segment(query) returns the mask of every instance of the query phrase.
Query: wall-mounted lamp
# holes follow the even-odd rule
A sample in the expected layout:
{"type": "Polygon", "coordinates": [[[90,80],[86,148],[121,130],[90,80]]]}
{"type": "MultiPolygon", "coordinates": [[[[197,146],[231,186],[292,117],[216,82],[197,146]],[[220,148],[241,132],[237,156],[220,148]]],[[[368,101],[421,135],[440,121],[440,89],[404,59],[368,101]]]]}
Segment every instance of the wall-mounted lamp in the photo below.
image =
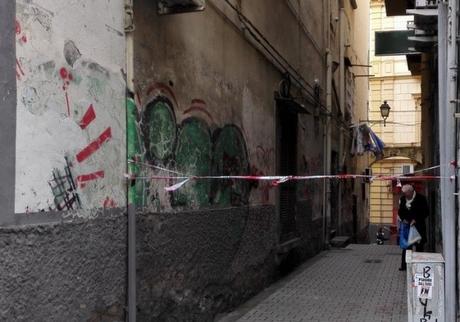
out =
{"type": "MultiPolygon", "coordinates": [[[[389,116],[391,108],[387,102],[386,99],[380,107],[380,110],[381,116],[383,119],[384,126],[386,126],[386,121],[389,116]]],[[[374,123],[374,124],[378,123],[382,123],[382,120],[368,120],[370,119],[362,120],[360,118],[359,122],[361,123],[363,122],[370,123],[374,123]]],[[[391,123],[393,122],[388,122],[391,123]]],[[[403,123],[398,123],[401,124],[403,123]]]]}
{"type": "Polygon", "coordinates": [[[383,104],[380,107],[380,109],[381,115],[384,121],[384,126],[386,126],[386,119],[388,118],[390,111],[391,107],[388,105],[386,99],[383,104]]]}

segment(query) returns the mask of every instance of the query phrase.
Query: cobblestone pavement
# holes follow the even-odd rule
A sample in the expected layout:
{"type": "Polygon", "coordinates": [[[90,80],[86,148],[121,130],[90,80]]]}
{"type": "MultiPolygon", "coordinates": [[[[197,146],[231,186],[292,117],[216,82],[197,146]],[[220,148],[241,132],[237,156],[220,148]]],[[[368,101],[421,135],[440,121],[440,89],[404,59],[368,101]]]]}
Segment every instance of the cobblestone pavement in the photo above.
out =
{"type": "Polygon", "coordinates": [[[236,321],[240,322],[271,321],[289,322],[308,321],[374,322],[407,321],[407,304],[405,282],[405,272],[398,271],[401,253],[397,245],[351,245],[346,248],[327,251],[318,255],[304,264],[287,278],[278,282],[233,312],[219,319],[218,322],[227,322],[236,321]]]}

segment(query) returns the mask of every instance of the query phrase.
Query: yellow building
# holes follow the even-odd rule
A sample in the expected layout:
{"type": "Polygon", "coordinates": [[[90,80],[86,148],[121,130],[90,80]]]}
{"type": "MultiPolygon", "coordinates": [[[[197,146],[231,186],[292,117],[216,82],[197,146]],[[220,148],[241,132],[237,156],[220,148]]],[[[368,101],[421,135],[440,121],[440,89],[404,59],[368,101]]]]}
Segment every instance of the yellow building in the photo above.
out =
{"type": "MultiPolygon", "coordinates": [[[[392,56],[375,56],[375,31],[407,30],[407,22],[414,19],[410,16],[404,16],[386,17],[385,4],[383,0],[372,0],[370,11],[370,61],[372,68],[369,86],[369,120],[376,120],[369,123],[374,132],[385,142],[385,158],[371,163],[373,174],[396,175],[413,171],[414,167],[421,161],[421,157],[414,157],[422,154],[420,151],[421,143],[421,80],[419,76],[412,76],[407,66],[406,55],[392,56]],[[386,100],[391,108],[390,114],[384,126],[380,112],[380,105],[386,100]]],[[[388,181],[375,181],[371,184],[370,195],[370,224],[378,227],[396,225],[396,219],[399,195],[394,182],[388,181]]]]}

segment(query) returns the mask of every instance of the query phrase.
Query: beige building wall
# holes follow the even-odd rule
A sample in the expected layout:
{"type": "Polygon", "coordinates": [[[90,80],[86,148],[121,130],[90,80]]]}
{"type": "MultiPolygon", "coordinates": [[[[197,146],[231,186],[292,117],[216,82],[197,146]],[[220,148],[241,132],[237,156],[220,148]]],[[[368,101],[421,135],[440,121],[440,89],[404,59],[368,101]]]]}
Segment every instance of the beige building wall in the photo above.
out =
{"type": "MultiPolygon", "coordinates": [[[[396,214],[398,203],[398,196],[393,193],[392,181],[375,180],[371,185],[370,192],[370,222],[374,224],[390,225],[395,224],[396,214]]],[[[385,176],[398,175],[403,174],[403,166],[413,166],[417,163],[407,158],[389,158],[378,162],[377,162],[372,165],[372,172],[376,175],[380,174],[385,176]]]]}
{"type": "MultiPolygon", "coordinates": [[[[353,10],[348,7],[347,14],[349,21],[353,21],[348,39],[346,43],[352,45],[346,48],[346,56],[350,59],[352,64],[361,66],[354,66],[349,69],[353,75],[353,82],[354,86],[353,97],[352,121],[355,125],[359,120],[366,119],[368,114],[369,98],[369,84],[368,79],[365,75],[370,74],[370,69],[365,65],[369,65],[369,36],[370,30],[366,28],[360,28],[360,26],[369,26],[370,14],[369,15],[370,5],[369,1],[359,1],[357,9],[353,10]]],[[[358,184],[358,180],[354,185],[353,193],[357,200],[357,206],[358,218],[365,221],[359,223],[359,227],[368,226],[369,222],[370,201],[369,197],[370,193],[369,188],[369,184],[358,184]]],[[[356,155],[353,159],[355,168],[350,168],[350,172],[355,173],[363,173],[369,166],[369,154],[366,153],[361,156],[356,155]]],[[[347,1],[345,3],[349,6],[351,2],[347,1]]]]}
{"type": "MultiPolygon", "coordinates": [[[[370,60],[372,67],[371,72],[372,76],[369,80],[369,112],[368,119],[376,122],[370,122],[371,127],[384,142],[387,149],[394,147],[421,147],[421,80],[419,76],[412,76],[408,69],[405,55],[391,56],[375,56],[375,31],[407,30],[407,21],[412,20],[411,16],[386,17],[384,1],[380,0],[371,1],[370,16],[370,60]],[[384,127],[379,106],[386,100],[391,107],[390,114],[384,127]]],[[[390,224],[395,223],[394,210],[394,201],[398,197],[393,195],[391,182],[381,181],[376,181],[371,184],[370,219],[370,224],[390,224]]],[[[372,168],[374,174],[402,174],[402,166],[410,164],[415,166],[416,162],[409,159],[388,159],[373,163],[372,168]]]]}

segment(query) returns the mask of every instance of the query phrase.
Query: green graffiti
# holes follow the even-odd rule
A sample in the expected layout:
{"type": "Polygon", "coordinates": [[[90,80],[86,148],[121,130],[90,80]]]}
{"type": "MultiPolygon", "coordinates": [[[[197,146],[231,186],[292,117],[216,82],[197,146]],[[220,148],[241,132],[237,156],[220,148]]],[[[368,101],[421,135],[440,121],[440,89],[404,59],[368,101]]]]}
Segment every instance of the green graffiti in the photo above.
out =
{"type": "Polygon", "coordinates": [[[158,159],[163,161],[170,157],[173,151],[174,145],[176,138],[176,126],[175,117],[171,107],[171,103],[166,98],[160,98],[147,105],[144,112],[142,123],[142,131],[148,160],[152,161],[158,159]]]}
{"type": "MultiPolygon", "coordinates": [[[[189,176],[230,175],[244,175],[249,173],[249,165],[246,145],[242,133],[236,126],[230,125],[225,126],[212,132],[204,121],[195,117],[186,118],[178,127],[172,103],[168,98],[161,96],[156,98],[146,106],[139,121],[136,107],[133,100],[128,100],[127,107],[127,130],[128,158],[174,170],[189,176]]],[[[178,190],[170,194],[171,207],[204,208],[212,205],[225,206],[234,206],[247,205],[249,198],[250,187],[247,181],[239,180],[192,180],[178,190]]],[[[154,182],[149,186],[142,186],[149,181],[139,180],[129,187],[128,197],[130,202],[138,206],[156,207],[163,210],[166,205],[160,205],[160,192],[154,182]]],[[[129,172],[137,176],[146,176],[151,175],[151,170],[138,164],[129,164],[129,172]]]]}
{"type": "MultiPolygon", "coordinates": [[[[216,175],[248,175],[249,165],[245,141],[239,129],[231,125],[227,125],[218,132],[214,143],[213,164],[213,173],[216,175]]],[[[247,181],[243,180],[214,180],[212,190],[214,194],[213,199],[214,204],[225,206],[236,206],[248,203],[249,185],[247,181]]]]}
{"type": "MultiPolygon", "coordinates": [[[[179,172],[199,176],[205,176],[210,174],[211,166],[211,136],[207,125],[201,121],[195,118],[188,118],[182,125],[179,131],[177,147],[175,153],[176,167],[179,172]]],[[[209,199],[210,185],[208,180],[200,180],[199,181],[191,182],[172,195],[172,203],[176,206],[204,206],[209,205],[209,199]]]]}
{"type": "MultiPolygon", "coordinates": [[[[128,160],[132,160],[143,161],[141,146],[141,139],[139,133],[137,120],[138,116],[137,108],[133,99],[128,98],[126,103],[127,113],[127,156],[128,160]]],[[[144,181],[140,180],[134,180],[129,182],[128,193],[128,202],[135,205],[137,207],[145,206],[145,202],[146,198],[145,193],[144,181]]],[[[142,173],[140,166],[134,163],[128,163],[128,170],[131,175],[138,176],[142,173]]]]}

